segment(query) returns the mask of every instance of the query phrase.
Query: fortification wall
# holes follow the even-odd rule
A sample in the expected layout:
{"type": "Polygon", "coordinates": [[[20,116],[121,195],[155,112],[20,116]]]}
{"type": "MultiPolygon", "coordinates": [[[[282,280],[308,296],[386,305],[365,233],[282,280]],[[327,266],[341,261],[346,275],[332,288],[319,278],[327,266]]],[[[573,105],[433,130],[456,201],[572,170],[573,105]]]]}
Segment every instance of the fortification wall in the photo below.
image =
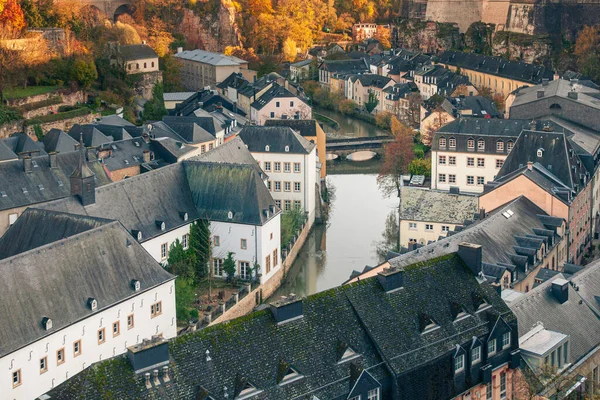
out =
{"type": "Polygon", "coordinates": [[[481,21],[485,23],[490,23],[496,25],[496,30],[503,30],[506,26],[508,14],[510,6],[510,0],[502,0],[498,1],[492,0],[484,0],[482,6],[482,10],[481,21]]]}
{"type": "Polygon", "coordinates": [[[472,23],[476,22],[481,20],[482,10],[482,0],[429,0],[427,4],[426,15],[426,19],[431,21],[457,23],[461,33],[464,33],[472,23]]]}

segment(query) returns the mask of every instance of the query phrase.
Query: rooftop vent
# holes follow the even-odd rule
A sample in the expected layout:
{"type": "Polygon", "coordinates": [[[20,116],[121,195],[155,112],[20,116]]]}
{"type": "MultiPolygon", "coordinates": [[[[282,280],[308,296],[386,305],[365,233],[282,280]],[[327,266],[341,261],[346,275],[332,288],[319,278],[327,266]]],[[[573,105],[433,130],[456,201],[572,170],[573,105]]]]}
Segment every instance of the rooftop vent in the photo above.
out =
{"type": "Polygon", "coordinates": [[[541,98],[544,97],[544,90],[538,90],[537,93],[537,98],[541,98]]]}
{"type": "Polygon", "coordinates": [[[576,100],[578,99],[578,92],[572,91],[570,92],[568,92],[568,98],[576,100]]]}
{"type": "Polygon", "coordinates": [[[301,298],[297,298],[295,294],[290,294],[290,296],[284,296],[279,300],[270,304],[270,308],[273,315],[276,321],[277,325],[280,325],[297,320],[303,317],[303,303],[301,298]]]}
{"type": "Polygon", "coordinates": [[[270,146],[268,145],[265,146],[265,151],[268,152],[270,151],[270,146]]]}
{"type": "Polygon", "coordinates": [[[138,291],[140,290],[141,285],[139,280],[132,279],[130,283],[132,289],[137,292],[138,291]]]}
{"type": "Polygon", "coordinates": [[[42,327],[47,331],[51,329],[52,329],[52,321],[51,319],[47,317],[43,317],[42,322],[42,327]]]}
{"type": "Polygon", "coordinates": [[[169,358],[168,341],[160,336],[156,336],[149,340],[144,340],[140,343],[127,348],[127,355],[130,363],[135,373],[137,374],[152,370],[169,364],[169,358]]]}
{"type": "Polygon", "coordinates": [[[377,276],[379,282],[386,293],[391,293],[396,291],[402,289],[403,281],[403,271],[398,268],[394,267],[390,267],[388,268],[384,268],[377,276]]]}
{"type": "Polygon", "coordinates": [[[166,229],[166,225],[164,221],[158,220],[156,220],[155,223],[158,228],[162,231],[164,231],[166,229]]]}
{"type": "Polygon", "coordinates": [[[541,158],[542,157],[543,157],[544,150],[543,148],[539,148],[537,151],[537,157],[541,158]]]}
{"type": "Polygon", "coordinates": [[[93,311],[97,309],[97,300],[93,298],[88,298],[87,304],[89,308],[93,311]]]}

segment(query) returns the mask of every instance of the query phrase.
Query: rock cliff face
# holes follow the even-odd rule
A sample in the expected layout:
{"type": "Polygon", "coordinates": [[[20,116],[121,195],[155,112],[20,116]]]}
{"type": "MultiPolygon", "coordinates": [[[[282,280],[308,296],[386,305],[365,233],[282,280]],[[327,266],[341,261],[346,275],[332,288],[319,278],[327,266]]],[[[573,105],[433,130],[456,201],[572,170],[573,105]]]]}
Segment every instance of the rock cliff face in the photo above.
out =
{"type": "Polygon", "coordinates": [[[454,24],[430,22],[424,22],[414,19],[409,20],[403,20],[397,25],[392,26],[391,38],[393,47],[402,47],[429,53],[436,53],[458,47],[461,40],[458,27],[454,24]]]}
{"type": "Polygon", "coordinates": [[[552,50],[552,44],[550,40],[547,36],[537,36],[514,33],[504,32],[497,32],[493,40],[492,52],[494,56],[507,56],[512,60],[519,60],[533,64],[546,63],[550,58],[552,50]]]}
{"type": "Polygon", "coordinates": [[[180,28],[180,32],[185,37],[186,41],[197,48],[204,49],[209,51],[222,52],[228,46],[238,46],[241,42],[241,35],[235,19],[236,16],[234,8],[229,4],[222,1],[214,12],[195,12],[189,9],[185,9],[182,22],[180,28]]]}

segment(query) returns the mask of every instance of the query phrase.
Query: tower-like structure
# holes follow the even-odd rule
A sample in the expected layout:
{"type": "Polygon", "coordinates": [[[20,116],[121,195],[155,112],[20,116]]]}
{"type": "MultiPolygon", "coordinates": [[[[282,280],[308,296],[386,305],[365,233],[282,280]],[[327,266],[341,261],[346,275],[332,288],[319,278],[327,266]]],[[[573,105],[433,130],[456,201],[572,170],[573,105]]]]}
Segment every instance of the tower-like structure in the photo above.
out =
{"type": "Polygon", "coordinates": [[[95,175],[87,165],[85,153],[85,147],[83,143],[83,133],[80,134],[79,156],[78,167],[73,172],[70,177],[71,193],[72,196],[78,196],[83,206],[86,206],[95,203],[95,175]]]}

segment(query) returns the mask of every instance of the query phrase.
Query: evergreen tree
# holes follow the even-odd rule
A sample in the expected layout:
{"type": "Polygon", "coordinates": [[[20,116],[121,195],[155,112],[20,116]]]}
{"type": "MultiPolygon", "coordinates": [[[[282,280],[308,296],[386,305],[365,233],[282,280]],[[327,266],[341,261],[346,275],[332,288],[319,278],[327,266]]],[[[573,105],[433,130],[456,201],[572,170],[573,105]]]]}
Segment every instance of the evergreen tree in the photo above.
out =
{"type": "Polygon", "coordinates": [[[210,221],[206,220],[199,220],[192,224],[190,228],[189,248],[188,255],[190,261],[194,267],[196,279],[199,280],[207,277],[209,269],[208,269],[210,260],[212,256],[212,249],[210,233],[210,221]]]}
{"type": "Polygon", "coordinates": [[[237,269],[235,260],[233,256],[234,252],[228,252],[226,259],[224,260],[223,269],[227,275],[229,280],[231,280],[235,275],[237,269]]]}

